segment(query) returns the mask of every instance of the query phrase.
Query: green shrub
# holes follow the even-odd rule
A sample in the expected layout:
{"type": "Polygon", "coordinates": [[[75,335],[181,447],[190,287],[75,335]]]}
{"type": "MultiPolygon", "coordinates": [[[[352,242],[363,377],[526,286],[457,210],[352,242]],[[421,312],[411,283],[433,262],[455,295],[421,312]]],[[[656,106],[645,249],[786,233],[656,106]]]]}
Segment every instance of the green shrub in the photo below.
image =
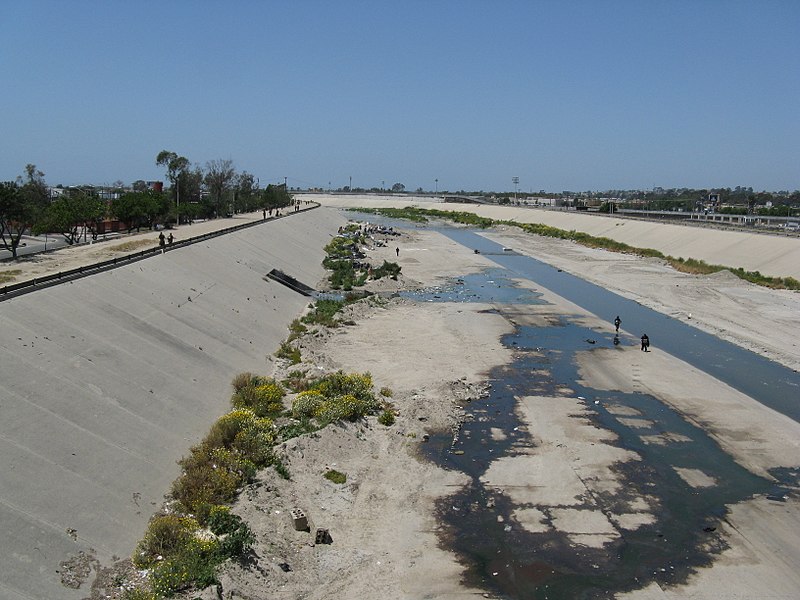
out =
{"type": "Polygon", "coordinates": [[[385,410],[378,416],[378,422],[383,425],[388,427],[394,424],[395,420],[395,416],[393,412],[389,410],[385,410]]]}
{"type": "Polygon", "coordinates": [[[329,327],[337,327],[338,323],[334,316],[347,304],[344,300],[324,299],[316,300],[313,310],[302,317],[302,323],[323,325],[329,327]]]}
{"type": "Polygon", "coordinates": [[[317,428],[308,416],[283,424],[278,428],[277,437],[279,441],[285,441],[304,434],[312,432],[317,430],[317,428]]]}
{"type": "Polygon", "coordinates": [[[199,527],[199,523],[193,518],[175,515],[160,515],[151,519],[144,537],[138,544],[132,559],[134,566],[141,569],[149,568],[158,561],[170,556],[176,555],[184,551],[189,545],[199,527]]]}
{"type": "Polygon", "coordinates": [[[211,508],[207,522],[209,529],[217,536],[229,533],[234,530],[240,525],[242,521],[240,517],[231,512],[230,507],[218,505],[211,508]]]}
{"type": "Polygon", "coordinates": [[[280,344],[279,350],[275,352],[275,357],[288,360],[292,364],[297,364],[301,362],[301,354],[300,350],[292,346],[290,342],[285,341],[280,344]]]}
{"type": "Polygon", "coordinates": [[[324,475],[324,477],[334,483],[339,484],[344,484],[347,480],[347,475],[336,470],[328,470],[324,475]]]}
{"type": "Polygon", "coordinates": [[[150,579],[153,591],[158,595],[168,597],[193,585],[198,588],[202,589],[216,582],[216,567],[221,561],[219,541],[213,540],[203,540],[194,538],[182,552],[165,559],[154,566],[150,574],[150,579]]]}
{"type": "Polygon", "coordinates": [[[287,467],[280,461],[275,460],[274,467],[276,471],[281,477],[287,481],[291,479],[290,473],[287,467]]]}
{"type": "Polygon", "coordinates": [[[392,397],[393,393],[391,389],[387,387],[382,387],[379,392],[381,396],[386,397],[392,397]]]}
{"type": "Polygon", "coordinates": [[[372,276],[374,280],[380,279],[383,277],[388,277],[394,280],[396,280],[401,271],[401,267],[397,263],[389,262],[384,260],[383,264],[379,267],[373,270],[372,276]]]}
{"type": "Polygon", "coordinates": [[[294,319],[289,327],[290,334],[286,341],[290,342],[298,338],[306,332],[307,330],[306,326],[302,323],[300,319],[294,319]]]}
{"type": "Polygon", "coordinates": [[[255,541],[255,537],[250,528],[246,523],[240,521],[239,526],[235,529],[227,534],[221,541],[220,546],[220,551],[223,556],[233,558],[241,557],[247,552],[255,541]]]}

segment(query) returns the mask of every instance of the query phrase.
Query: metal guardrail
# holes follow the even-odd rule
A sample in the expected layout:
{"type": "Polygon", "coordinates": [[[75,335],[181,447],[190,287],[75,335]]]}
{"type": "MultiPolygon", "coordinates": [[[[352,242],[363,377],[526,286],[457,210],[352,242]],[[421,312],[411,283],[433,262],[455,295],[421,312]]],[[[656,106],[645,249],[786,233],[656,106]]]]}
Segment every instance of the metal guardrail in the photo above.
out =
{"type": "Polygon", "coordinates": [[[290,211],[283,215],[266,219],[252,221],[185,239],[163,247],[158,246],[108,260],[28,280],[0,288],[0,302],[35,291],[127,265],[158,255],[201,242],[220,236],[291,216],[299,213],[318,208],[319,204],[295,211],[290,211]]]}

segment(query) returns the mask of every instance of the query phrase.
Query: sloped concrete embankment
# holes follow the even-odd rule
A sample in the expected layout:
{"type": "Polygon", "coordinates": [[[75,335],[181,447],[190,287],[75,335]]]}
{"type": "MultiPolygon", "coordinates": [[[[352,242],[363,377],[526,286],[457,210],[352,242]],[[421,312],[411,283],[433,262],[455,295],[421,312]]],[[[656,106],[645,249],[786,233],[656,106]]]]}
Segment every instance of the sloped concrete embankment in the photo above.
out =
{"type": "Polygon", "coordinates": [[[263,276],[275,267],[313,286],[323,277],[323,247],[345,218],[330,209],[321,208],[237,232],[123,267],[7,301],[0,306],[0,453],[0,529],[5,534],[0,549],[0,598],[83,598],[87,591],[62,587],[58,564],[82,551],[107,563],[113,558],[129,555],[180,469],[175,462],[200,440],[214,420],[229,409],[230,379],[241,371],[270,372],[266,359],[287,335],[287,324],[301,312],[308,299],[263,276]]]}

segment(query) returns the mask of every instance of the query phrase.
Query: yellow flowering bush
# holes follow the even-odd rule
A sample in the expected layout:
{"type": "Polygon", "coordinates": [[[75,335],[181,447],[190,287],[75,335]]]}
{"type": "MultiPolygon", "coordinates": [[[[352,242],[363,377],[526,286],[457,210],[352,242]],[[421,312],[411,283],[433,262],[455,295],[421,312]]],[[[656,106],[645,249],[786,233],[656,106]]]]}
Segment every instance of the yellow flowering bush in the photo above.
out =
{"type": "Polygon", "coordinates": [[[275,439],[274,423],[269,418],[259,418],[249,409],[238,409],[230,412],[217,420],[203,441],[192,448],[189,456],[183,458],[179,463],[183,469],[182,475],[172,484],[172,495],[183,507],[204,522],[212,505],[229,503],[235,499],[239,488],[254,477],[257,468],[269,464],[275,439]]]}
{"type": "Polygon", "coordinates": [[[264,378],[252,376],[248,385],[241,386],[232,396],[231,403],[235,409],[250,409],[258,416],[262,417],[279,412],[284,409],[283,402],[285,391],[281,384],[270,378],[264,378]]]}

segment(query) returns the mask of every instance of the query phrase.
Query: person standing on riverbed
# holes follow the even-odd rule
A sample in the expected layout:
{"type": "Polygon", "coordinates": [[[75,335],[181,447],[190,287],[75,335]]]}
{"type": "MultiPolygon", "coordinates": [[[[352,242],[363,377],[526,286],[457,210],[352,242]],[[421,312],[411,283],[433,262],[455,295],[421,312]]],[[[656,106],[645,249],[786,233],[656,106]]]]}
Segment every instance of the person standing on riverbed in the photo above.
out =
{"type": "Polygon", "coordinates": [[[641,350],[645,352],[648,352],[650,343],[649,338],[646,333],[641,336],[641,350]]]}
{"type": "Polygon", "coordinates": [[[621,320],[619,316],[616,316],[616,317],[614,320],[615,329],[617,333],[619,332],[619,328],[621,324],[621,320]]]}

